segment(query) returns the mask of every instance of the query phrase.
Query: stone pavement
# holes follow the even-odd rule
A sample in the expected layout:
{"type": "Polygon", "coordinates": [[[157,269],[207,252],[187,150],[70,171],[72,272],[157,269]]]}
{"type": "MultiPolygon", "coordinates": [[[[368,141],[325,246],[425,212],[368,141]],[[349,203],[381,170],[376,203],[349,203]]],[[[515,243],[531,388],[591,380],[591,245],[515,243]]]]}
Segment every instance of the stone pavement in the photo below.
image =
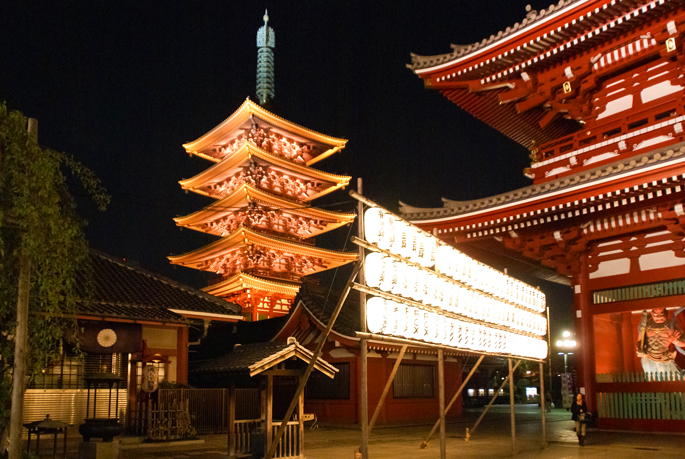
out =
{"type": "MultiPolygon", "coordinates": [[[[531,405],[517,405],[515,409],[516,417],[516,458],[555,459],[572,458],[651,459],[685,459],[685,435],[613,432],[589,430],[585,447],[579,447],[569,412],[563,409],[556,409],[547,415],[547,448],[542,448],[540,409],[531,405]]],[[[480,409],[467,410],[461,420],[447,424],[447,457],[451,459],[462,458],[500,458],[513,456],[510,423],[509,406],[493,406],[469,441],[465,441],[465,428],[471,428],[480,413],[480,409]]],[[[428,449],[418,448],[433,425],[414,425],[375,426],[370,438],[369,455],[370,459],[388,459],[411,458],[440,459],[439,437],[434,437],[428,449]]],[[[324,424],[314,430],[306,429],[304,456],[308,459],[353,459],[355,449],[360,445],[360,433],[357,426],[334,426],[324,424]]],[[[185,445],[173,444],[147,445],[143,448],[122,449],[119,459],[157,459],[161,458],[182,459],[225,459],[227,435],[210,435],[202,438],[205,442],[185,445]]],[[[73,449],[69,448],[69,458],[76,458],[76,444],[73,449]]]]}

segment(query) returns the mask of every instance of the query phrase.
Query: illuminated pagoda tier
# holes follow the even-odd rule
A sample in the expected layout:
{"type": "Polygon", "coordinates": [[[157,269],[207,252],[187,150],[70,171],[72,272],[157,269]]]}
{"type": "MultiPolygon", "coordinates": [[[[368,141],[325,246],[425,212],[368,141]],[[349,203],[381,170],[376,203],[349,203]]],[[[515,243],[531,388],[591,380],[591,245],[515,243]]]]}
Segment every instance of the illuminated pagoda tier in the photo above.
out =
{"type": "MultiPolygon", "coordinates": [[[[479,259],[572,286],[579,343],[578,389],[586,393],[589,411],[597,411],[600,428],[682,431],[682,424],[663,417],[648,422],[631,416],[615,417],[618,408],[611,399],[628,393],[662,396],[685,391],[685,383],[677,381],[667,388],[654,385],[642,376],[651,366],[635,350],[662,345],[640,335],[642,311],[669,309],[669,320],[682,322],[683,314],[676,316],[685,301],[684,291],[675,287],[685,280],[685,134],[684,130],[685,4],[674,0],[564,0],[540,12],[529,10],[522,21],[473,45],[452,45],[452,52],[437,56],[413,56],[410,66],[428,88],[438,90],[452,102],[530,150],[531,166],[524,171],[534,184],[511,192],[470,201],[443,200],[442,208],[417,208],[402,203],[403,216],[446,242],[479,259]],[[636,381],[622,387],[618,381],[636,381]]],[[[685,369],[685,356],[671,348],[678,366],[685,369]]]]}
{"type": "Polygon", "coordinates": [[[346,140],[325,136],[285,120],[247,99],[235,113],[201,138],[184,146],[187,152],[215,163],[199,175],[179,182],[184,189],[216,199],[214,203],[195,213],[175,219],[177,225],[221,237],[213,243],[183,255],[169,257],[172,263],[218,274],[222,279],[203,290],[241,305],[243,313],[251,320],[275,317],[288,313],[303,277],[355,261],[357,252],[339,252],[316,247],[312,238],[353,222],[355,214],[330,211],[312,207],[310,201],[348,185],[350,177],[337,175],[316,169],[310,166],[345,147],[346,140]]]}

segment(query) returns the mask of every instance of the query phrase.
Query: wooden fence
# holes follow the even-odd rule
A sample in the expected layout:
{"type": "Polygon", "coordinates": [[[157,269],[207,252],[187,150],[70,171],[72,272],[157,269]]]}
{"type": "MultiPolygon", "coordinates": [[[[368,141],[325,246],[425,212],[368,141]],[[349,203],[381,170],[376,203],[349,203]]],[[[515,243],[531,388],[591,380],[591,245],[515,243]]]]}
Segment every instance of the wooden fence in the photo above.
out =
{"type": "Polygon", "coordinates": [[[250,454],[252,445],[251,442],[251,434],[256,431],[260,426],[260,419],[251,419],[247,420],[236,420],[234,430],[234,436],[236,440],[235,444],[236,446],[236,452],[242,454],[250,454]]]}
{"type": "Polygon", "coordinates": [[[188,401],[174,401],[170,403],[161,402],[157,404],[153,403],[147,403],[147,422],[146,433],[147,437],[156,440],[172,440],[195,437],[196,432],[192,425],[191,418],[188,411],[188,401]]]}
{"type": "MultiPolygon", "coordinates": [[[[276,449],[274,456],[276,458],[300,458],[303,447],[302,443],[303,439],[299,426],[299,422],[295,421],[288,422],[283,436],[276,449]]],[[[274,421],[274,425],[272,427],[272,441],[275,437],[280,425],[281,421],[274,421]]]]}
{"type": "MultiPolygon", "coordinates": [[[[149,422],[148,405],[157,403],[169,406],[174,403],[185,403],[193,426],[198,434],[228,433],[229,398],[227,389],[159,389],[156,395],[157,401],[139,401],[134,409],[130,410],[128,418],[127,430],[130,435],[146,435],[149,422]]],[[[236,420],[247,420],[258,418],[260,414],[259,389],[236,389],[236,420]]]]}
{"type": "Polygon", "coordinates": [[[668,431],[678,432],[685,428],[685,376],[680,373],[641,373],[597,374],[597,404],[598,426],[602,428],[609,428],[639,430],[668,431]]]}
{"type": "Polygon", "coordinates": [[[685,420],[685,392],[675,393],[604,393],[598,393],[598,414],[600,418],[638,419],[685,420]]]}

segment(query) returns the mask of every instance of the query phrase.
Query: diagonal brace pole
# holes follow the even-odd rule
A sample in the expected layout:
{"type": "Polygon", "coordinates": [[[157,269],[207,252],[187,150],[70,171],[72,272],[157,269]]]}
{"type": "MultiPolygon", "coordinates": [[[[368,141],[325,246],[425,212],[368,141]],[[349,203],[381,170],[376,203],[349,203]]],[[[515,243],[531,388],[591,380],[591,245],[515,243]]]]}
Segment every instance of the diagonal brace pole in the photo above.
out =
{"type": "MultiPolygon", "coordinates": [[[[456,401],[458,397],[462,392],[465,386],[468,382],[484,358],[485,354],[481,355],[476,363],[468,375],[450,401],[445,410],[445,413],[449,412],[450,409],[456,401]]],[[[428,448],[430,441],[435,433],[440,423],[440,420],[437,420],[432,429],[426,438],[422,443],[420,448],[424,449],[428,448]]]]}
{"type": "Polygon", "coordinates": [[[400,353],[394,365],[391,373],[387,381],[377,406],[371,420],[369,424],[369,435],[372,430],[376,420],[385,401],[385,399],[388,393],[397,371],[406,351],[408,346],[406,344],[401,347],[400,353]]]}
{"type": "Polygon", "coordinates": [[[476,422],[474,426],[470,431],[471,434],[473,434],[489,409],[497,398],[500,392],[504,386],[509,380],[514,372],[521,362],[521,360],[518,360],[513,368],[509,374],[504,380],[499,388],[498,388],[493,397],[481,415],[476,422]]]}
{"type": "MultiPolygon", "coordinates": [[[[361,269],[363,263],[358,260],[339,299],[335,309],[330,318],[329,322],[306,370],[302,377],[286,413],[284,417],[264,459],[271,459],[273,456],[286,428],[287,424],[299,402],[299,398],[316,363],[322,353],[323,348],[339,314],[343,304],[347,297],[354,281],[361,269]]],[[[270,435],[269,431],[266,435],[270,435]]]]}

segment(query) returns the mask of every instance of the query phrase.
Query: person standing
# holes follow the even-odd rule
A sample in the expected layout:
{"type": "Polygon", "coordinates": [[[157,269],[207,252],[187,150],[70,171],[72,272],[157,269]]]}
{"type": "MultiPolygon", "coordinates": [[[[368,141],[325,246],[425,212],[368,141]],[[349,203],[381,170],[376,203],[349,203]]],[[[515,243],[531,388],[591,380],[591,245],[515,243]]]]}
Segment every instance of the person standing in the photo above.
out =
{"type": "Polygon", "coordinates": [[[545,394],[546,412],[549,413],[551,412],[552,404],[552,397],[550,392],[548,390],[545,394]]]}
{"type": "Polygon", "coordinates": [[[578,438],[580,446],[585,446],[586,425],[587,415],[587,406],[582,394],[578,393],[574,400],[573,404],[571,406],[572,420],[575,421],[575,428],[578,438]]]}

